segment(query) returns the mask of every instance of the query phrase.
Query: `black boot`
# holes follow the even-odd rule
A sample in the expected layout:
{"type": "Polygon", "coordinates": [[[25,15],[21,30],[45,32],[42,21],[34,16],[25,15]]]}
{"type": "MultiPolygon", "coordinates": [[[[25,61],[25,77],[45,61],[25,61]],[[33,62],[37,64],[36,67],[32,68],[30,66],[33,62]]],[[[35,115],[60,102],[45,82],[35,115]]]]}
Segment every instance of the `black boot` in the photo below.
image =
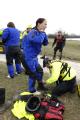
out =
{"type": "Polygon", "coordinates": [[[46,91],[49,89],[44,86],[44,83],[40,82],[38,84],[37,90],[46,91]]]}

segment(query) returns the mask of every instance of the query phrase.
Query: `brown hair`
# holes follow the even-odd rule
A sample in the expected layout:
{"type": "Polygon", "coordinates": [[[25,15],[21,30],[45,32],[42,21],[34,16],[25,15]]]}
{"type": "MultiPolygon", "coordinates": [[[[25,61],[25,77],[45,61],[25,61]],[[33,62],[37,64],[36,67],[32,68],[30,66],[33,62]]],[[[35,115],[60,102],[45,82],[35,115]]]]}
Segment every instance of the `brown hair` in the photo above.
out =
{"type": "Polygon", "coordinates": [[[45,21],[45,18],[38,18],[36,22],[36,28],[39,22],[40,24],[44,22],[42,21],[45,21]]]}
{"type": "Polygon", "coordinates": [[[7,25],[7,27],[10,27],[15,28],[15,26],[13,22],[9,22],[7,25]]]}

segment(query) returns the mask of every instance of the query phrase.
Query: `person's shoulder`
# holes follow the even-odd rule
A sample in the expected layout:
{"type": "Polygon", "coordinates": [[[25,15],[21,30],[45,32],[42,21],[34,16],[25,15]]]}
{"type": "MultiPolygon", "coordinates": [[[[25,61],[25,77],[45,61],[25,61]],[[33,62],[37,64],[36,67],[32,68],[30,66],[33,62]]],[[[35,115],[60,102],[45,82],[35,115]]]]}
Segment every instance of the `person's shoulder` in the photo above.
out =
{"type": "Polygon", "coordinates": [[[38,34],[38,31],[37,30],[33,28],[27,35],[31,35],[34,36],[38,34]]]}
{"type": "Polygon", "coordinates": [[[42,33],[46,35],[46,32],[42,31],[42,33]]]}
{"type": "Polygon", "coordinates": [[[6,28],[2,31],[8,30],[10,28],[6,28]]]}
{"type": "Polygon", "coordinates": [[[32,32],[37,35],[39,32],[38,30],[34,28],[33,30],[32,28],[32,32]]]}
{"type": "Polygon", "coordinates": [[[9,28],[9,31],[13,31],[12,32],[20,34],[20,30],[16,28],[9,28]]]}
{"type": "Polygon", "coordinates": [[[2,31],[5,32],[9,32],[9,28],[6,28],[2,31]]]}
{"type": "Polygon", "coordinates": [[[20,32],[20,30],[16,28],[10,28],[11,30],[15,30],[19,32],[20,32]]]}
{"type": "Polygon", "coordinates": [[[9,27],[5,29],[8,31],[11,31],[15,28],[9,27]]]}

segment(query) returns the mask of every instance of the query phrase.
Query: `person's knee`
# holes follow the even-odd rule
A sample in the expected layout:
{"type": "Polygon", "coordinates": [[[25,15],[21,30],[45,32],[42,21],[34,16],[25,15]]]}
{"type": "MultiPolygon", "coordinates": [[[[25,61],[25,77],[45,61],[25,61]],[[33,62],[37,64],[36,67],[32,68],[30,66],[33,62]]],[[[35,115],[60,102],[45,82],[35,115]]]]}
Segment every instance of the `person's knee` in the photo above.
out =
{"type": "Polygon", "coordinates": [[[38,73],[40,73],[43,77],[43,68],[40,66],[39,65],[36,69],[38,73]]]}
{"type": "Polygon", "coordinates": [[[57,48],[55,46],[54,51],[55,52],[57,52],[57,48]]]}
{"type": "Polygon", "coordinates": [[[7,60],[7,65],[12,65],[13,64],[13,60],[7,60]]]}
{"type": "Polygon", "coordinates": [[[59,52],[62,53],[63,49],[61,48],[60,47],[59,52]]]}

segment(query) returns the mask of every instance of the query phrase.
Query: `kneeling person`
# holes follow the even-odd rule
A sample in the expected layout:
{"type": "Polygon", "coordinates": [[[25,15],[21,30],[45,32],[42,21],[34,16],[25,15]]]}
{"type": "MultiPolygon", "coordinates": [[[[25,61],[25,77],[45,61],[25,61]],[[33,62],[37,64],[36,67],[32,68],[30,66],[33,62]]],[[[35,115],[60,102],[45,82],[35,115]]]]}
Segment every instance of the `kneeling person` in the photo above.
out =
{"type": "Polygon", "coordinates": [[[47,84],[51,84],[56,82],[56,86],[53,88],[52,93],[53,96],[59,96],[67,92],[69,92],[73,93],[75,89],[76,81],[76,72],[68,63],[58,60],[52,61],[47,58],[46,57],[43,61],[43,65],[45,65],[42,67],[46,67],[49,68],[51,75],[51,76],[46,82],[47,84]]]}

